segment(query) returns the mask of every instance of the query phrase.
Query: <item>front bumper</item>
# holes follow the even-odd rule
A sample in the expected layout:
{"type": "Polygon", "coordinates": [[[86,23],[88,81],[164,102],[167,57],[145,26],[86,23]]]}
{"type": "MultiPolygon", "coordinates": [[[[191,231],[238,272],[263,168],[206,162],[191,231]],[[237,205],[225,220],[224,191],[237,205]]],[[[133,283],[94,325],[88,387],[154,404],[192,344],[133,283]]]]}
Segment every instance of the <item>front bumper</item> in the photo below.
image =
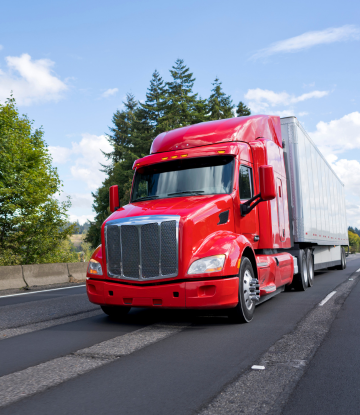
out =
{"type": "Polygon", "coordinates": [[[93,303],[101,305],[111,305],[141,307],[180,308],[199,309],[197,308],[210,309],[214,309],[231,308],[236,306],[238,302],[238,287],[239,281],[238,277],[230,277],[221,279],[198,281],[190,281],[148,286],[138,286],[98,280],[92,278],[88,278],[86,284],[89,300],[93,303]]]}

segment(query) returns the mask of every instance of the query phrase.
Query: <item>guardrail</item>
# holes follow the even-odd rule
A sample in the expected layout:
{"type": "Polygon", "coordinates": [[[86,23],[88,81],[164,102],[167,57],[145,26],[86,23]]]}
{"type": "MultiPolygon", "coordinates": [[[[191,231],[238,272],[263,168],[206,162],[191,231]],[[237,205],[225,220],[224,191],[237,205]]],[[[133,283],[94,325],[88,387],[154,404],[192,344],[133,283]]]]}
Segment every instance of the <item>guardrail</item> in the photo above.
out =
{"type": "Polygon", "coordinates": [[[11,266],[0,266],[0,290],[22,288],[28,286],[39,286],[60,283],[85,281],[88,262],[80,262],[78,263],[64,263],[42,264],[21,265],[11,266]]]}

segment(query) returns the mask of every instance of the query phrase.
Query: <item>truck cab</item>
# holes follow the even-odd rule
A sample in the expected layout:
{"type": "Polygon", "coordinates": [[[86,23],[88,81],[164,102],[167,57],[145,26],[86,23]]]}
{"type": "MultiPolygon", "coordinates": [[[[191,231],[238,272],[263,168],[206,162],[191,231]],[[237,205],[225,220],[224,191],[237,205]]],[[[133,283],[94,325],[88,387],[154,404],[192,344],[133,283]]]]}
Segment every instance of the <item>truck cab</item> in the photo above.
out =
{"type": "Polygon", "coordinates": [[[102,225],[101,234],[102,244],[94,251],[87,273],[87,291],[90,301],[101,306],[105,313],[115,317],[126,314],[131,307],[185,308],[194,309],[222,309],[236,322],[251,322],[256,304],[284,290],[285,286],[291,284],[297,269],[296,257],[285,251],[292,247],[289,212],[287,182],[281,136],[280,118],[275,116],[257,115],[202,123],[163,133],[154,139],[149,155],[133,162],[134,175],[130,203],[120,208],[117,184],[110,188],[110,209],[112,213],[102,225]]]}

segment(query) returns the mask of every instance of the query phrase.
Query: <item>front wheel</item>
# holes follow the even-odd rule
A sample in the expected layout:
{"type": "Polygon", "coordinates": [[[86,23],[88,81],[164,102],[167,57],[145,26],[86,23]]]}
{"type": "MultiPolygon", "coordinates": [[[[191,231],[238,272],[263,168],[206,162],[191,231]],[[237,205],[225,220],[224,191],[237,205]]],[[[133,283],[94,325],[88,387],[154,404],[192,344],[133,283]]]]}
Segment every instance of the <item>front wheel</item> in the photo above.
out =
{"type": "Polygon", "coordinates": [[[131,307],[123,306],[101,306],[101,310],[102,309],[104,313],[113,318],[120,318],[126,316],[130,310],[131,307]]]}
{"type": "Polygon", "coordinates": [[[308,249],[307,252],[307,260],[308,278],[308,287],[310,287],[313,285],[314,279],[314,261],[312,253],[310,249],[308,249]]]}
{"type": "Polygon", "coordinates": [[[253,318],[254,313],[255,305],[251,298],[251,283],[254,278],[254,272],[250,260],[247,258],[242,258],[241,263],[239,274],[239,300],[238,305],[234,308],[230,310],[228,314],[230,319],[235,323],[246,323],[250,322],[253,318]]]}

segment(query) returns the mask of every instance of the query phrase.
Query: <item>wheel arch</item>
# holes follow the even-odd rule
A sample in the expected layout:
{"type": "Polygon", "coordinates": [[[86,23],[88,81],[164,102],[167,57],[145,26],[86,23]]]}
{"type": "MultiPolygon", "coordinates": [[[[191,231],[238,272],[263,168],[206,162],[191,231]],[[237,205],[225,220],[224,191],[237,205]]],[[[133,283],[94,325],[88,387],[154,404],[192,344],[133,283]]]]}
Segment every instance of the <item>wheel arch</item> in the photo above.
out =
{"type": "Polygon", "coordinates": [[[242,257],[245,257],[249,259],[253,268],[254,274],[257,280],[258,278],[258,273],[256,259],[255,255],[252,249],[248,246],[246,246],[242,253],[242,257]]]}

